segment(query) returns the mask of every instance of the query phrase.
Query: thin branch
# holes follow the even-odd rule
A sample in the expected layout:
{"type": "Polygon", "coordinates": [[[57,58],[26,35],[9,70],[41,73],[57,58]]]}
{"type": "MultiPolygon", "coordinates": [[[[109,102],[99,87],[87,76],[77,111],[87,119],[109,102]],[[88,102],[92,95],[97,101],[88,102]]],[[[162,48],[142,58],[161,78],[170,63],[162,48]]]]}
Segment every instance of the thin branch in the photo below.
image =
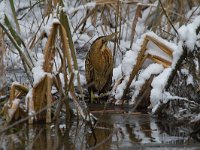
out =
{"type": "Polygon", "coordinates": [[[167,14],[165,8],[164,8],[162,3],[161,0],[159,0],[159,4],[160,3],[164,13],[167,19],[172,27],[176,33],[179,39],[180,39],[178,32],[172,23],[167,14]]]}

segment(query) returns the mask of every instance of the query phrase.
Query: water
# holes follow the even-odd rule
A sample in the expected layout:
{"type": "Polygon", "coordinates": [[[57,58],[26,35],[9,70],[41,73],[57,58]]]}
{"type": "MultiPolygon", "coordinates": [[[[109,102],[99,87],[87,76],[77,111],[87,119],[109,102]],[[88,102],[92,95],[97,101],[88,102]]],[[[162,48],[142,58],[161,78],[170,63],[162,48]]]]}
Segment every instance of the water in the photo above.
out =
{"type": "Polygon", "coordinates": [[[49,149],[47,150],[56,149],[69,149],[76,150],[83,149],[108,150],[106,149],[114,150],[119,149],[123,150],[128,149],[135,150],[163,150],[168,149],[177,150],[181,149],[188,150],[196,150],[200,149],[200,145],[195,139],[190,136],[191,128],[184,126],[177,126],[174,122],[166,120],[159,121],[148,114],[134,113],[128,115],[125,111],[123,112],[119,107],[114,111],[119,113],[104,113],[103,115],[100,113],[96,113],[95,115],[100,118],[100,122],[99,122],[94,130],[90,128],[90,126],[81,121],[76,118],[71,122],[66,125],[64,122],[59,125],[58,131],[54,125],[54,124],[45,125],[45,124],[30,125],[24,124],[15,127],[0,136],[0,149],[35,149],[40,150],[49,149]]]}

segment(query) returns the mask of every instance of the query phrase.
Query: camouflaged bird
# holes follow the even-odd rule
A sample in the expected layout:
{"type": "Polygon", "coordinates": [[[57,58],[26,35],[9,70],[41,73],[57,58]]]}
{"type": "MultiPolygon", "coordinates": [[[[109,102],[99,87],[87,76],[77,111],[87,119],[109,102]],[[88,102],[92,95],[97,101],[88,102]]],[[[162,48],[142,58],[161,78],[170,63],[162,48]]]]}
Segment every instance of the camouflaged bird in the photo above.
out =
{"type": "Polygon", "coordinates": [[[90,95],[91,93],[92,92],[105,93],[110,90],[112,82],[113,68],[113,58],[111,50],[107,47],[107,43],[114,37],[115,33],[112,34],[107,36],[102,36],[96,39],[92,44],[87,54],[85,64],[85,69],[86,79],[88,86],[88,91],[90,95]]]}

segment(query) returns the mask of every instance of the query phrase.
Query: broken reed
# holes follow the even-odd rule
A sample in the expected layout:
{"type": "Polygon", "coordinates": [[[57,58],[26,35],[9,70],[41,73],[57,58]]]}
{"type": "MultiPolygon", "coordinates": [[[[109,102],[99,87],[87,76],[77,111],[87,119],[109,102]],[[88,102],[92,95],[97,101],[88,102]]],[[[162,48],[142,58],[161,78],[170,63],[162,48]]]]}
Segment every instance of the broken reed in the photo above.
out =
{"type": "Polygon", "coordinates": [[[170,66],[171,66],[171,62],[168,61],[158,56],[154,56],[150,54],[145,54],[146,50],[147,50],[147,46],[148,42],[152,42],[153,43],[158,47],[164,52],[172,58],[173,57],[171,48],[166,45],[160,41],[155,38],[148,35],[146,35],[144,39],[140,50],[137,57],[136,63],[133,68],[130,75],[128,82],[126,83],[126,87],[123,93],[122,100],[124,99],[129,90],[131,84],[133,80],[138,73],[138,72],[141,68],[146,59],[148,58],[152,60],[157,63],[161,64],[166,68],[170,66]]]}

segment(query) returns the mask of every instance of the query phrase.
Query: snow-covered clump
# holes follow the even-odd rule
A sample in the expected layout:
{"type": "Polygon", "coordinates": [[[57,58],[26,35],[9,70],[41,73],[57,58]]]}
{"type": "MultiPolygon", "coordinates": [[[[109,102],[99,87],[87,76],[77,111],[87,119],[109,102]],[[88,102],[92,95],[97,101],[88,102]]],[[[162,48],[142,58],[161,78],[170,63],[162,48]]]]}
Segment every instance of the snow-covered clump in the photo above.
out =
{"type": "Polygon", "coordinates": [[[158,104],[163,100],[163,94],[165,86],[167,82],[168,78],[171,73],[172,69],[170,68],[166,68],[163,72],[153,79],[151,86],[152,86],[151,94],[150,96],[151,106],[154,107],[158,104]]]}
{"type": "Polygon", "coordinates": [[[196,31],[200,24],[200,16],[199,16],[197,17],[196,17],[194,21],[191,23],[187,25],[184,25],[178,29],[178,32],[180,37],[182,41],[184,41],[190,51],[194,50],[194,47],[198,38],[196,32],[196,31]]]}
{"type": "Polygon", "coordinates": [[[137,52],[130,50],[129,52],[128,50],[122,62],[122,71],[124,75],[129,75],[131,72],[133,67],[136,63],[137,57],[137,52]]]}
{"type": "Polygon", "coordinates": [[[112,94],[115,95],[115,99],[118,100],[114,103],[117,105],[121,105],[122,103],[121,99],[123,95],[123,93],[126,87],[126,85],[129,79],[129,76],[126,76],[123,80],[121,84],[117,86],[117,88],[115,92],[112,94]]]}
{"type": "Polygon", "coordinates": [[[143,40],[144,38],[141,39],[137,40],[136,43],[133,44],[133,50],[131,50],[127,51],[122,61],[121,65],[114,69],[113,75],[114,75],[113,79],[119,79],[120,77],[125,76],[121,84],[117,86],[116,90],[112,93],[117,101],[116,102],[115,104],[119,104],[122,103],[117,100],[122,100],[121,99],[123,95],[123,91],[125,90],[127,83],[129,79],[129,77],[133,68],[136,64],[138,53],[141,47],[141,45],[143,42],[143,40]],[[120,66],[121,68],[121,69],[119,68],[120,66]],[[116,76],[115,74],[116,72],[116,76]],[[116,77],[117,75],[117,78],[116,77]]]}
{"type": "Polygon", "coordinates": [[[134,92],[134,96],[133,94],[132,99],[129,104],[132,104],[130,105],[134,104],[135,100],[135,99],[138,95],[142,87],[143,84],[144,86],[144,83],[152,76],[150,75],[156,74],[154,75],[161,73],[163,71],[164,67],[160,64],[159,64],[153,63],[155,64],[150,64],[145,70],[141,72],[139,76],[137,81],[134,84],[135,91],[134,92]]]}
{"type": "Polygon", "coordinates": [[[121,76],[122,78],[122,69],[121,64],[119,65],[115,68],[113,70],[113,74],[112,81],[114,82],[120,79],[121,76]]]}
{"type": "Polygon", "coordinates": [[[46,73],[43,69],[44,58],[43,54],[38,54],[38,60],[35,67],[32,69],[34,82],[33,84],[35,85],[39,83],[43,77],[45,77],[46,74],[49,74],[51,77],[51,74],[50,73],[46,73]]]}

